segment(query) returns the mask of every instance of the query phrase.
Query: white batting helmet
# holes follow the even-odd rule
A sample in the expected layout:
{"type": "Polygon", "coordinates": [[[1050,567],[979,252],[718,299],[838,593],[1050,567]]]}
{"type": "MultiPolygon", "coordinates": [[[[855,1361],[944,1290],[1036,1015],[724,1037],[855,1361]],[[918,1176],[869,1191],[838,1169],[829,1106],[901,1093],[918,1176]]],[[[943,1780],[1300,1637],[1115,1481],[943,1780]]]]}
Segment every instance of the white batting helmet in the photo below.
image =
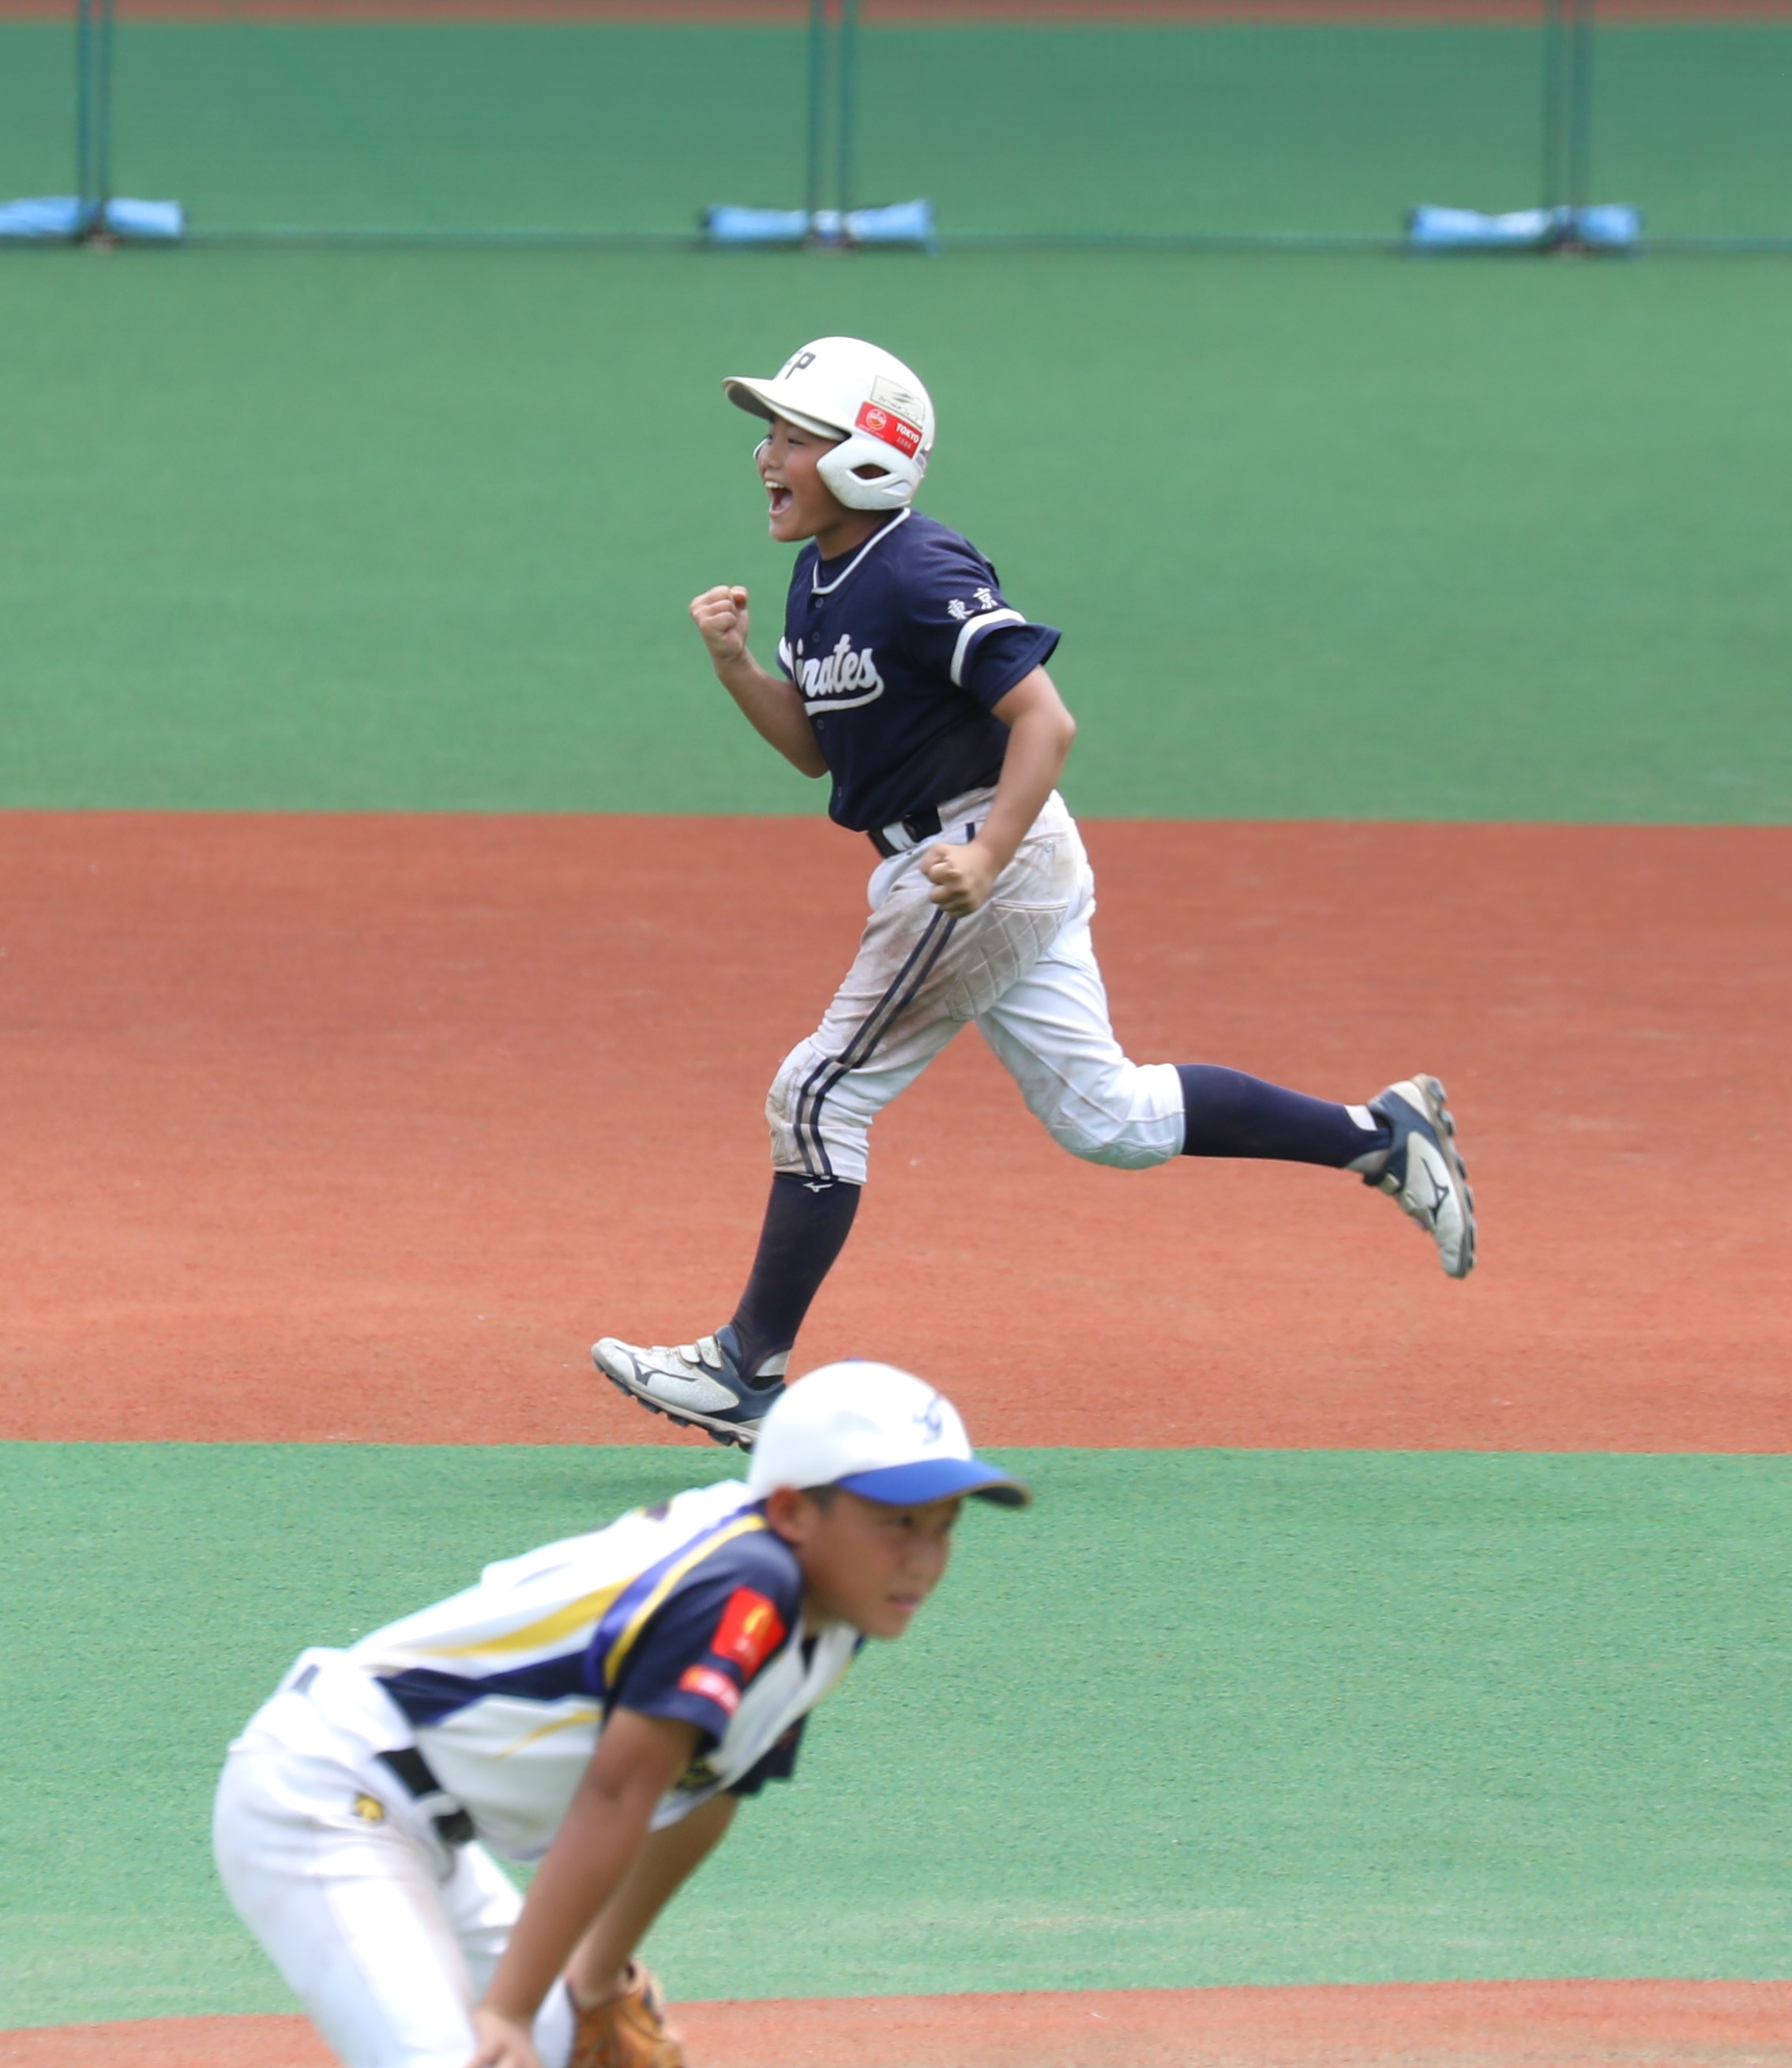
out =
{"type": "Polygon", "coordinates": [[[804,345],[770,379],[735,376],[723,382],[724,393],[737,407],[768,420],[778,416],[819,436],[843,439],[817,462],[819,476],[840,502],[857,510],[894,510],[910,503],[925,474],[935,438],[935,415],[928,393],[913,372],[894,356],[865,340],[833,336],[804,345]]]}

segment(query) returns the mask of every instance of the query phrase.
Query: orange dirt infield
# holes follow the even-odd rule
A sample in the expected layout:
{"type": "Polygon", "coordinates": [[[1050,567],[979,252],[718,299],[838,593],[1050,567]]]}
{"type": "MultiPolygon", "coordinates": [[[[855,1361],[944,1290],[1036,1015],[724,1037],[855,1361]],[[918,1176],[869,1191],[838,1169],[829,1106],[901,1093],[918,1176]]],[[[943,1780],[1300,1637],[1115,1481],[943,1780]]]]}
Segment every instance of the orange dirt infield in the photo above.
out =
{"type": "MultiPolygon", "coordinates": [[[[0,1237],[10,1289],[0,1323],[0,1435],[43,1438],[641,1442],[666,1432],[594,1381],[585,1345],[604,1330],[676,1341],[725,1319],[749,1257],[767,1178],[760,1102],[780,1055],[813,1022],[854,939],[869,849],[810,820],[0,814],[0,1237]]],[[[1222,1060],[1318,1092],[1362,1099],[1391,1077],[1430,1067],[1449,1083],[1484,1213],[1482,1268],[1457,1285],[1390,1204],[1333,1171],[1192,1161],[1141,1174],[1078,1166],[1048,1142],[973,1033],[880,1122],[861,1223],[804,1335],[799,1361],[875,1352],[939,1378],[989,1442],[1775,1451],[1792,1448],[1786,1031],[1792,1016],[1792,829],[1105,823],[1089,829],[1104,898],[1098,929],[1121,1033],[1140,1056],[1222,1060]]]]}
{"type": "MultiPolygon", "coordinates": [[[[1160,1991],[690,2005],[677,2012],[694,2068],[1786,2068],[1792,2062],[1792,1983],[1559,1981],[1160,1991]]],[[[0,2068],[328,2068],[332,2058],[299,2018],[181,2019],[0,2034],[0,2068]]]]}

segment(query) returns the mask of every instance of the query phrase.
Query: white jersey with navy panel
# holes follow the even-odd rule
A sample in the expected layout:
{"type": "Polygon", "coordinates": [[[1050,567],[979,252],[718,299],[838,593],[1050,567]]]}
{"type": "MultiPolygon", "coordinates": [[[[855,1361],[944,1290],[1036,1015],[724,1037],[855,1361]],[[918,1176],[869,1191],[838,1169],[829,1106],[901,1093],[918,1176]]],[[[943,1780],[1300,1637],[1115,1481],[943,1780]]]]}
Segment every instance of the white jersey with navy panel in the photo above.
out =
{"type": "Polygon", "coordinates": [[[275,1741],[344,1760],[377,1791],[392,1788],[385,1753],[420,1753],[450,1807],[465,1811],[480,1839],[519,1861],[539,1858],[552,1842],[609,1714],[617,1707],[694,1723],[701,1734],[694,1763],[658,1807],[658,1829],[715,1793],[788,1774],[800,1722],[849,1665],[861,1639],[849,1627],[806,1628],[798,1562],[740,1482],[727,1481],[625,1516],[607,1528],[488,1566],[475,1586],[365,1637],[346,1651],[309,1651],[237,1743],[275,1741]]]}
{"type": "Polygon", "coordinates": [[[860,1639],[842,1626],[812,1633],[803,1623],[801,1574],[795,1557],[739,1483],[727,1482],[625,1516],[606,1529],[487,1567],[476,1586],[361,1639],[348,1655],[405,1716],[411,1737],[448,1794],[466,1808],[480,1836],[511,1858],[536,1858],[550,1844],[594,1750],[604,1719],[615,1707],[691,1722],[702,1733],[698,1756],[655,1814],[656,1828],[748,1777],[825,1695],[851,1662],[860,1639]]]}
{"type": "MultiPolygon", "coordinates": [[[[653,1818],[662,1828],[719,1793],[747,1793],[791,1772],[804,1717],[845,1671],[861,1640],[849,1627],[806,1628],[797,1561],[742,1484],[731,1480],[624,1516],[607,1528],[488,1566],[475,1586],[340,1650],[307,1651],[230,1748],[214,1809],[214,1854],[228,1895],[340,2057],[353,2068],[462,2068],[475,2048],[469,2013],[502,1952],[520,1904],[519,1893],[486,1848],[529,1860],[552,1842],[609,1715],[619,1707],[695,1724],[698,1753],[653,1818]]],[[[544,2005],[535,2037],[545,2068],[567,2062],[572,2029],[563,1991],[544,2005]]]]}
{"type": "Polygon", "coordinates": [[[853,553],[824,561],[813,542],[799,555],[788,600],[778,663],[799,690],[833,781],[829,815],[855,832],[882,828],[997,780],[1008,735],[992,707],[1055,649],[1061,635],[1051,626],[1033,623],[1004,598],[994,568],[965,538],[911,508],[893,517],[853,553]]]}

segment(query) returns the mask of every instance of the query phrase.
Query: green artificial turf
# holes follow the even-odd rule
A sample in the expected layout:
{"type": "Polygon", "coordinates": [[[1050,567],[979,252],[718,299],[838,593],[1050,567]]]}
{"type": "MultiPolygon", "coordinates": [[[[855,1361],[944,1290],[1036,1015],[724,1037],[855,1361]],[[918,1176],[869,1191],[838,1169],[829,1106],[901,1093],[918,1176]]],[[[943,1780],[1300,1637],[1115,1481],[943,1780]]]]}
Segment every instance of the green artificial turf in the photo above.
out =
{"type": "Polygon", "coordinates": [[[1,475],[0,805],[777,812],[818,809],[821,796],[752,737],[713,682],[684,612],[690,595],[719,579],[751,584],[760,651],[772,647],[789,557],[764,539],[747,423],[720,399],[722,373],[771,368],[805,335],[871,329],[924,371],[943,424],[927,503],[993,556],[1015,601],[1065,630],[1054,670],[1084,727],[1066,788],[1079,809],[1110,815],[1775,821],[1792,808],[1789,464],[1780,341],[1792,316],[1792,266],[1740,258],[1595,264],[1094,255],[827,256],[198,252],[0,254],[0,381],[14,401],[1,475]]]}
{"type": "MultiPolygon", "coordinates": [[[[1779,1976],[1792,1923],[1792,1760],[1784,1692],[1792,1614],[1792,1472],[1782,1459],[1041,1451],[1012,1454],[1040,1494],[1030,1515],[971,1514],[946,1590],[900,1647],[874,1648],[816,1721],[796,1785],[768,1796],[660,1931],[655,1956],[683,1996],[740,1996],[1466,1977],[1779,1976]]],[[[711,1453],[682,1451],[16,1445],[0,1448],[0,1516],[10,1582],[0,1609],[11,1863],[0,1943],[0,2025],[286,2007],[283,1992],[212,1885],[207,1800],[224,1744],[307,1642],[340,1642],[468,1581],[479,1565],[726,1469],[711,1453]]]]}

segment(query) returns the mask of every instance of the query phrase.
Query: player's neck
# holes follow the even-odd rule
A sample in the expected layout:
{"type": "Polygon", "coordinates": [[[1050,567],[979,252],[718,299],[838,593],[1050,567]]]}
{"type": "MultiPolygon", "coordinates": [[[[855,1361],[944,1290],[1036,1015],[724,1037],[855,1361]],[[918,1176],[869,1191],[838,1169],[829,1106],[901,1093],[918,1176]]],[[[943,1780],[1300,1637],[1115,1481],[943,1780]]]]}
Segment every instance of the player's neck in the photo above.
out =
{"type": "Polygon", "coordinates": [[[890,513],[859,511],[842,507],[839,515],[812,534],[822,560],[830,561],[840,559],[861,547],[888,523],[890,513]]]}

